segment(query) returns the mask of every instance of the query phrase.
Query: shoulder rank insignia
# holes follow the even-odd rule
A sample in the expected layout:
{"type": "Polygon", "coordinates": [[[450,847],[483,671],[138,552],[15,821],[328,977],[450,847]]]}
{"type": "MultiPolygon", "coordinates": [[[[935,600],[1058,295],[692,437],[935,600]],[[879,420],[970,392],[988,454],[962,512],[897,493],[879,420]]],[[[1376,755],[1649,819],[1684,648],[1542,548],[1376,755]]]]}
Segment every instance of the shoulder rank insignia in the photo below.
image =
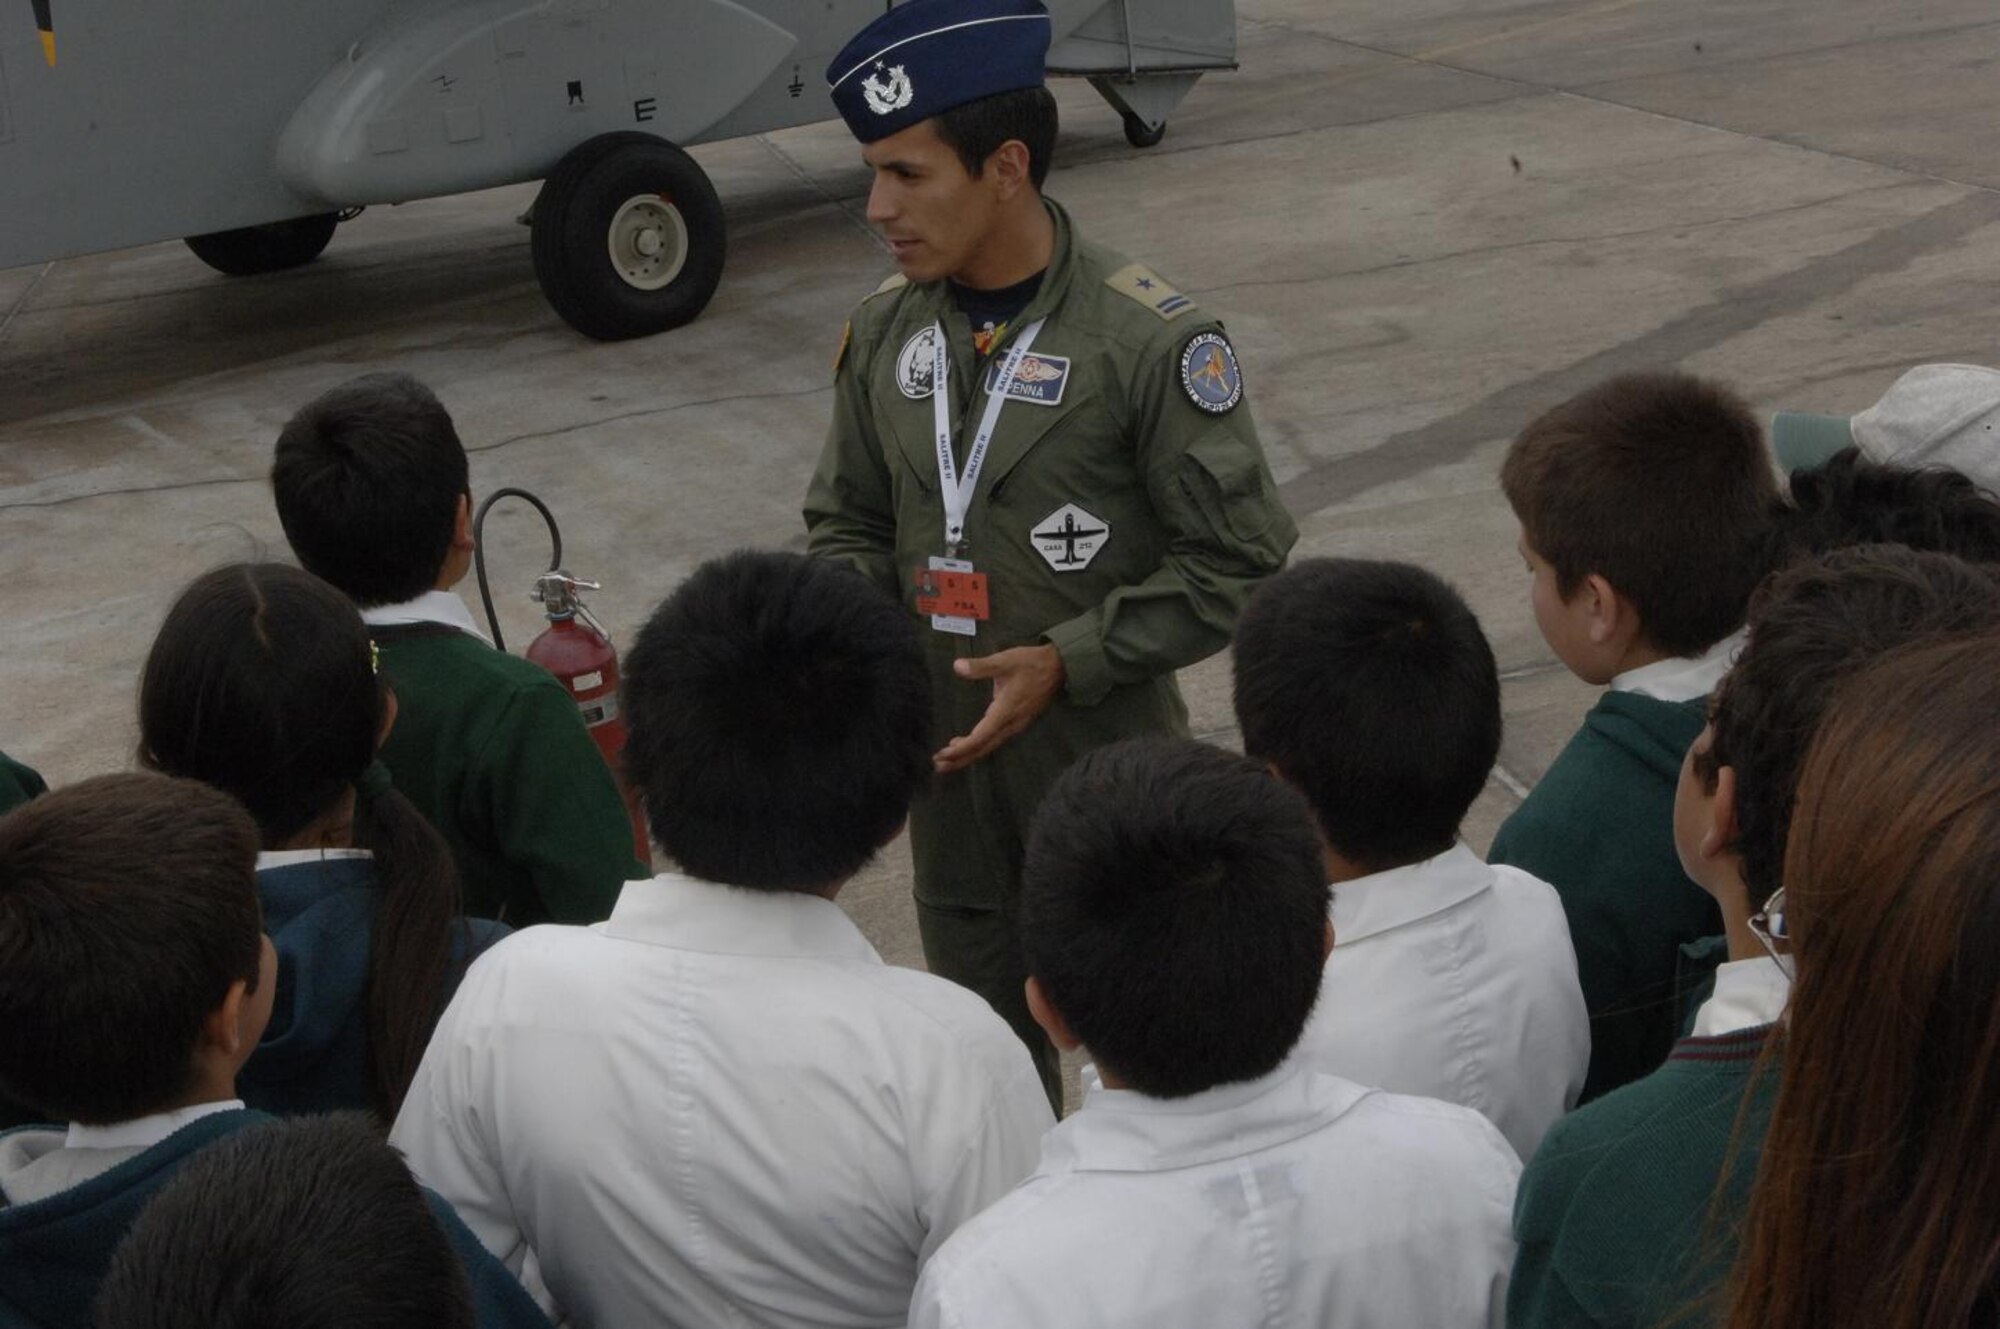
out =
{"type": "Polygon", "coordinates": [[[852,321],[848,320],[844,325],[839,344],[833,361],[832,370],[835,376],[838,375],[851,342],[852,334],[852,321]]]}
{"type": "Polygon", "coordinates": [[[1190,339],[1180,355],[1180,375],[1184,390],[1194,405],[1211,414],[1225,414],[1237,406],[1243,395],[1241,371],[1229,342],[1219,331],[1204,331],[1190,339]]]}
{"type": "Polygon", "coordinates": [[[1112,274],[1105,282],[1107,286],[1147,307],[1164,320],[1171,320],[1194,308],[1194,302],[1142,264],[1132,263],[1112,274]]]}
{"type": "Polygon", "coordinates": [[[871,299],[898,289],[908,284],[908,279],[900,271],[892,274],[881,282],[865,299],[871,299]]]}

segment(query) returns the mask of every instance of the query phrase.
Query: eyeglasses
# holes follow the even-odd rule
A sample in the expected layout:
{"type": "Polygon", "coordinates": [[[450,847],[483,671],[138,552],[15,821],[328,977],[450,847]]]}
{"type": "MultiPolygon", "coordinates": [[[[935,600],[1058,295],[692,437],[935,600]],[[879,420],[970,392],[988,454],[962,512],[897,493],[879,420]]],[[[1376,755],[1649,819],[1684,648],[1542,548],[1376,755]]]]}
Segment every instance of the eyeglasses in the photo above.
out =
{"type": "Polygon", "coordinates": [[[1792,955],[1777,950],[1776,942],[1789,940],[1785,906],[1785,891],[1781,886],[1769,896],[1763,909],[1752,915],[1747,921],[1749,929],[1787,978],[1794,977],[1794,964],[1792,955]]]}

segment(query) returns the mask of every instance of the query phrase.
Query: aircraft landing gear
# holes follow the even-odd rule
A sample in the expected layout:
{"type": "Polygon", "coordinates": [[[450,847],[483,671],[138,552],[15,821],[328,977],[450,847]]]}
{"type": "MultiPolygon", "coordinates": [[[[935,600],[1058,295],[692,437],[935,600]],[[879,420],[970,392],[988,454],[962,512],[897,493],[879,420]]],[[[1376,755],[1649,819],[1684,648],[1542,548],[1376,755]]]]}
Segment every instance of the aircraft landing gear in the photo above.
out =
{"type": "Polygon", "coordinates": [[[1157,145],[1163,139],[1166,129],[1165,121],[1151,127],[1140,117],[1128,111],[1122,113],[1124,134],[1129,144],[1135,148],[1149,148],[1157,145]]]}
{"type": "Polygon", "coordinates": [[[685,151],[652,135],[628,131],[597,136],[571,150],[548,177],[531,210],[531,248],[537,278],[551,306],[574,329],[597,340],[622,340],[664,331],[689,322],[704,309],[718,285],[726,251],[722,205],[704,172],[685,151]]]}
{"type": "Polygon", "coordinates": [[[300,266],[315,259],[328,245],[341,214],[329,213],[189,237],[184,242],[201,261],[227,275],[240,276],[260,274],[300,266]]]}

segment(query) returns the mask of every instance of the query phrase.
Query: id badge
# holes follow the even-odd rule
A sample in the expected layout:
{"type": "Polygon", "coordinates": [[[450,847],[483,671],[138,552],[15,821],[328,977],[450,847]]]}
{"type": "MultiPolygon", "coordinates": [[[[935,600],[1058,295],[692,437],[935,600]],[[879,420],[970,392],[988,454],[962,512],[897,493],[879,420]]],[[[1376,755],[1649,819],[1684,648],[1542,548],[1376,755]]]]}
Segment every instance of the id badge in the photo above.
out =
{"type": "Polygon", "coordinates": [[[987,580],[970,561],[931,556],[926,567],[915,574],[917,590],[916,605],[919,611],[929,615],[934,630],[965,636],[976,635],[978,623],[991,617],[987,580]]]}

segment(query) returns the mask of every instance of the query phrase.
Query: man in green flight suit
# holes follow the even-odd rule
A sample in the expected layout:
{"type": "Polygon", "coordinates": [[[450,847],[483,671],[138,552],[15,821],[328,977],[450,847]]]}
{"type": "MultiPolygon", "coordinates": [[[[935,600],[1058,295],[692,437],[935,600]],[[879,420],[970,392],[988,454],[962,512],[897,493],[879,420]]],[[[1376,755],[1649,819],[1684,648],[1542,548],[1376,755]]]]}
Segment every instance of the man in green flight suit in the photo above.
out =
{"type": "Polygon", "coordinates": [[[1064,210],[1040,196],[1056,134],[1056,107],[1042,80],[1051,28],[1040,0],[912,0],[871,23],[829,67],[833,96],[874,173],[868,216],[882,230],[900,270],[857,308],[837,355],[834,419],[804,507],[812,552],[850,561],[918,613],[933,676],[938,776],[910,816],[920,930],[930,968],[982,994],[1034,1050],[1052,1100],[1061,1108],[1056,1054],[1029,1012],[1012,915],[1027,825],[1048,785],[1085,750],[1126,737],[1187,732],[1174,671],[1222,649],[1254,584],[1281,567],[1297,532],[1279,500],[1245,405],[1241,370],[1220,325],[1150,270],[1079,238],[1064,210]]]}

